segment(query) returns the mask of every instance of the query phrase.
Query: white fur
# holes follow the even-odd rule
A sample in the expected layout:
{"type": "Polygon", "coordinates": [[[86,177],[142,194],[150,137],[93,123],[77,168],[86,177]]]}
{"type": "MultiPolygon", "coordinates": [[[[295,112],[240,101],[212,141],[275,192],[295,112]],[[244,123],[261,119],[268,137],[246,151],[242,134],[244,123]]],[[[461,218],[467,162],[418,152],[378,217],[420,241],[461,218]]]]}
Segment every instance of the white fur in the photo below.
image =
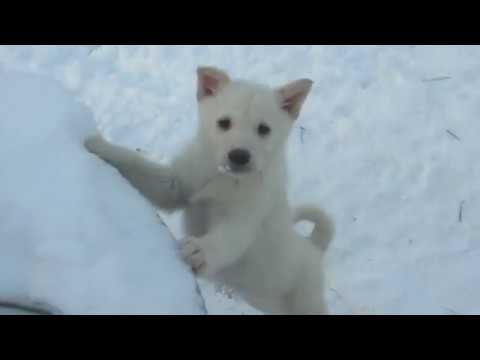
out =
{"type": "Polygon", "coordinates": [[[302,207],[292,214],[287,199],[285,152],[286,138],[313,83],[309,80],[298,80],[278,89],[272,89],[256,84],[240,81],[232,81],[225,72],[214,68],[199,68],[197,96],[199,104],[199,125],[197,135],[187,148],[168,167],[153,163],[136,152],[110,144],[98,135],[87,140],[85,144],[89,150],[114,166],[153,204],[169,211],[183,209],[186,229],[189,236],[182,244],[181,252],[185,260],[198,275],[224,284],[236,290],[253,306],[267,313],[278,314],[326,314],[327,310],[324,298],[323,255],[333,235],[333,224],[323,212],[314,207],[302,207]],[[239,173],[229,171],[227,153],[236,148],[246,149],[251,153],[250,171],[239,173]],[[316,225],[310,242],[302,238],[293,230],[293,223],[303,219],[313,221],[316,225]],[[226,115],[232,120],[232,127],[227,131],[221,130],[216,122],[226,115]],[[271,133],[264,137],[259,136],[256,129],[261,122],[271,127],[271,133]]]}

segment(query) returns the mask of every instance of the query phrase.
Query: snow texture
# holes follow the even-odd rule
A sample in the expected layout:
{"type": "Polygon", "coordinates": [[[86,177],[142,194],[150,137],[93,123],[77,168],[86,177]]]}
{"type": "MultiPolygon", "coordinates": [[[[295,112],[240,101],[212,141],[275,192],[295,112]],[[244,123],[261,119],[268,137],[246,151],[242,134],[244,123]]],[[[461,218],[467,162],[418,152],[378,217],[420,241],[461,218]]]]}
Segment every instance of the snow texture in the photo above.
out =
{"type": "MultiPolygon", "coordinates": [[[[309,77],[316,82],[288,142],[289,194],[293,205],[311,201],[326,209],[335,218],[337,233],[328,255],[327,272],[328,280],[327,295],[331,311],[336,314],[472,314],[480,313],[480,200],[480,142],[476,139],[480,133],[480,46],[415,46],[102,46],[94,49],[78,46],[0,46],[0,63],[7,69],[19,69],[55,78],[75,93],[76,97],[91,108],[99,128],[111,140],[121,145],[141,149],[158,161],[167,162],[178,153],[193,134],[196,126],[195,69],[198,65],[214,65],[225,69],[235,76],[276,86],[298,78],[309,77]]],[[[201,283],[210,314],[258,313],[238,300],[218,293],[213,285],[201,283]]],[[[165,219],[177,236],[182,236],[177,215],[165,219]]],[[[25,229],[33,222],[26,211],[22,216],[25,229]]],[[[109,274],[108,264],[106,269],[98,269],[98,274],[109,274]]],[[[71,257],[80,256],[73,247],[71,257]]]]}
{"type": "Polygon", "coordinates": [[[0,185],[0,312],[13,313],[14,309],[2,308],[2,302],[48,305],[46,309],[55,313],[74,314],[202,314],[203,306],[194,277],[178,256],[173,238],[150,204],[113,169],[84,149],[83,140],[96,131],[92,114],[54,80],[40,76],[0,70],[0,162],[1,166],[0,185]]]}

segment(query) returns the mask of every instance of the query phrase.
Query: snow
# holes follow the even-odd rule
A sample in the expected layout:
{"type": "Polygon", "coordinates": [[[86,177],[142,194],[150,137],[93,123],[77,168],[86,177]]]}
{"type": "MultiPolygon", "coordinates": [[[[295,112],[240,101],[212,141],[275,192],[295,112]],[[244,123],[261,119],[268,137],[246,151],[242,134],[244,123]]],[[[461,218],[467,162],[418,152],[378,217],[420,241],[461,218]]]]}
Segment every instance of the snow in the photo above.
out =
{"type": "MultiPolygon", "coordinates": [[[[327,258],[328,300],[331,311],[336,314],[470,314],[480,313],[480,223],[475,215],[480,213],[480,168],[477,164],[480,146],[476,138],[480,132],[480,46],[102,46],[94,49],[82,46],[1,46],[0,51],[0,66],[41,74],[56,79],[92,110],[97,125],[108,138],[121,145],[141,149],[159,161],[168,162],[192,136],[196,125],[195,68],[199,65],[213,65],[226,69],[234,76],[276,85],[305,76],[316,82],[288,142],[289,194],[293,205],[311,201],[325,208],[335,219],[338,230],[327,258]]],[[[218,293],[214,286],[200,281],[202,291],[210,314],[258,313],[237,299],[218,293]]],[[[164,218],[177,237],[182,235],[177,215],[164,218]]],[[[97,273],[108,274],[109,263],[97,273]]],[[[78,256],[72,246],[72,257],[78,256]]]]}
{"type": "Polygon", "coordinates": [[[2,148],[0,155],[1,170],[0,185],[0,312],[12,313],[15,309],[1,307],[4,302],[27,304],[44,303],[50,311],[68,314],[202,314],[203,304],[193,275],[178,256],[175,241],[152,207],[113,169],[86,151],[82,142],[87,136],[95,133],[95,123],[89,110],[53,80],[41,76],[4,71],[0,69],[0,141],[2,148]]]}

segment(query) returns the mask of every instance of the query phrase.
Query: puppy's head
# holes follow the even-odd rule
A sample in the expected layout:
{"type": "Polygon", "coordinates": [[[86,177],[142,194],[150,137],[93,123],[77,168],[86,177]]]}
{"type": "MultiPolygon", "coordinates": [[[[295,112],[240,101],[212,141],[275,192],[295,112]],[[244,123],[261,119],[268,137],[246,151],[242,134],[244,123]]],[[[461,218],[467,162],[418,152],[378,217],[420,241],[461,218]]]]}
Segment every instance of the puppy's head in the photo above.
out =
{"type": "Polygon", "coordinates": [[[269,162],[286,140],[293,123],[298,117],[302,106],[311,88],[313,81],[306,79],[298,80],[276,89],[242,81],[232,81],[224,71],[210,67],[199,67],[197,71],[198,80],[197,97],[199,108],[200,129],[203,133],[203,138],[207,143],[212,157],[220,170],[238,176],[262,170],[269,162]]]}

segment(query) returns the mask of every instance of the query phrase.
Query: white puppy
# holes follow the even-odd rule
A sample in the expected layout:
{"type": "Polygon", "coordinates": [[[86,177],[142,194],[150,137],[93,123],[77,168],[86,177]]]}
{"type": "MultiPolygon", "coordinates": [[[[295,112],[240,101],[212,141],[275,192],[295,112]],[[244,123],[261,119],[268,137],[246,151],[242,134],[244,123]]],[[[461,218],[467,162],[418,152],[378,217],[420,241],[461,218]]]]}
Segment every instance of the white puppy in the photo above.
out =
{"type": "Polygon", "coordinates": [[[108,143],[98,134],[85,142],[86,148],[117,168],[124,177],[155,205],[168,211],[184,209],[185,228],[189,236],[182,244],[181,251],[184,259],[198,275],[224,284],[238,291],[248,303],[266,313],[277,314],[326,314],[327,310],[324,298],[323,255],[334,233],[333,222],[321,210],[312,206],[303,207],[292,213],[287,200],[285,146],[288,135],[312,86],[312,80],[301,79],[275,89],[243,81],[231,80],[225,72],[212,67],[202,67],[197,69],[198,83],[199,125],[197,135],[187,148],[168,166],[153,163],[136,152],[108,143]],[[316,224],[309,242],[294,232],[293,223],[300,220],[309,220],[316,224]]]}

